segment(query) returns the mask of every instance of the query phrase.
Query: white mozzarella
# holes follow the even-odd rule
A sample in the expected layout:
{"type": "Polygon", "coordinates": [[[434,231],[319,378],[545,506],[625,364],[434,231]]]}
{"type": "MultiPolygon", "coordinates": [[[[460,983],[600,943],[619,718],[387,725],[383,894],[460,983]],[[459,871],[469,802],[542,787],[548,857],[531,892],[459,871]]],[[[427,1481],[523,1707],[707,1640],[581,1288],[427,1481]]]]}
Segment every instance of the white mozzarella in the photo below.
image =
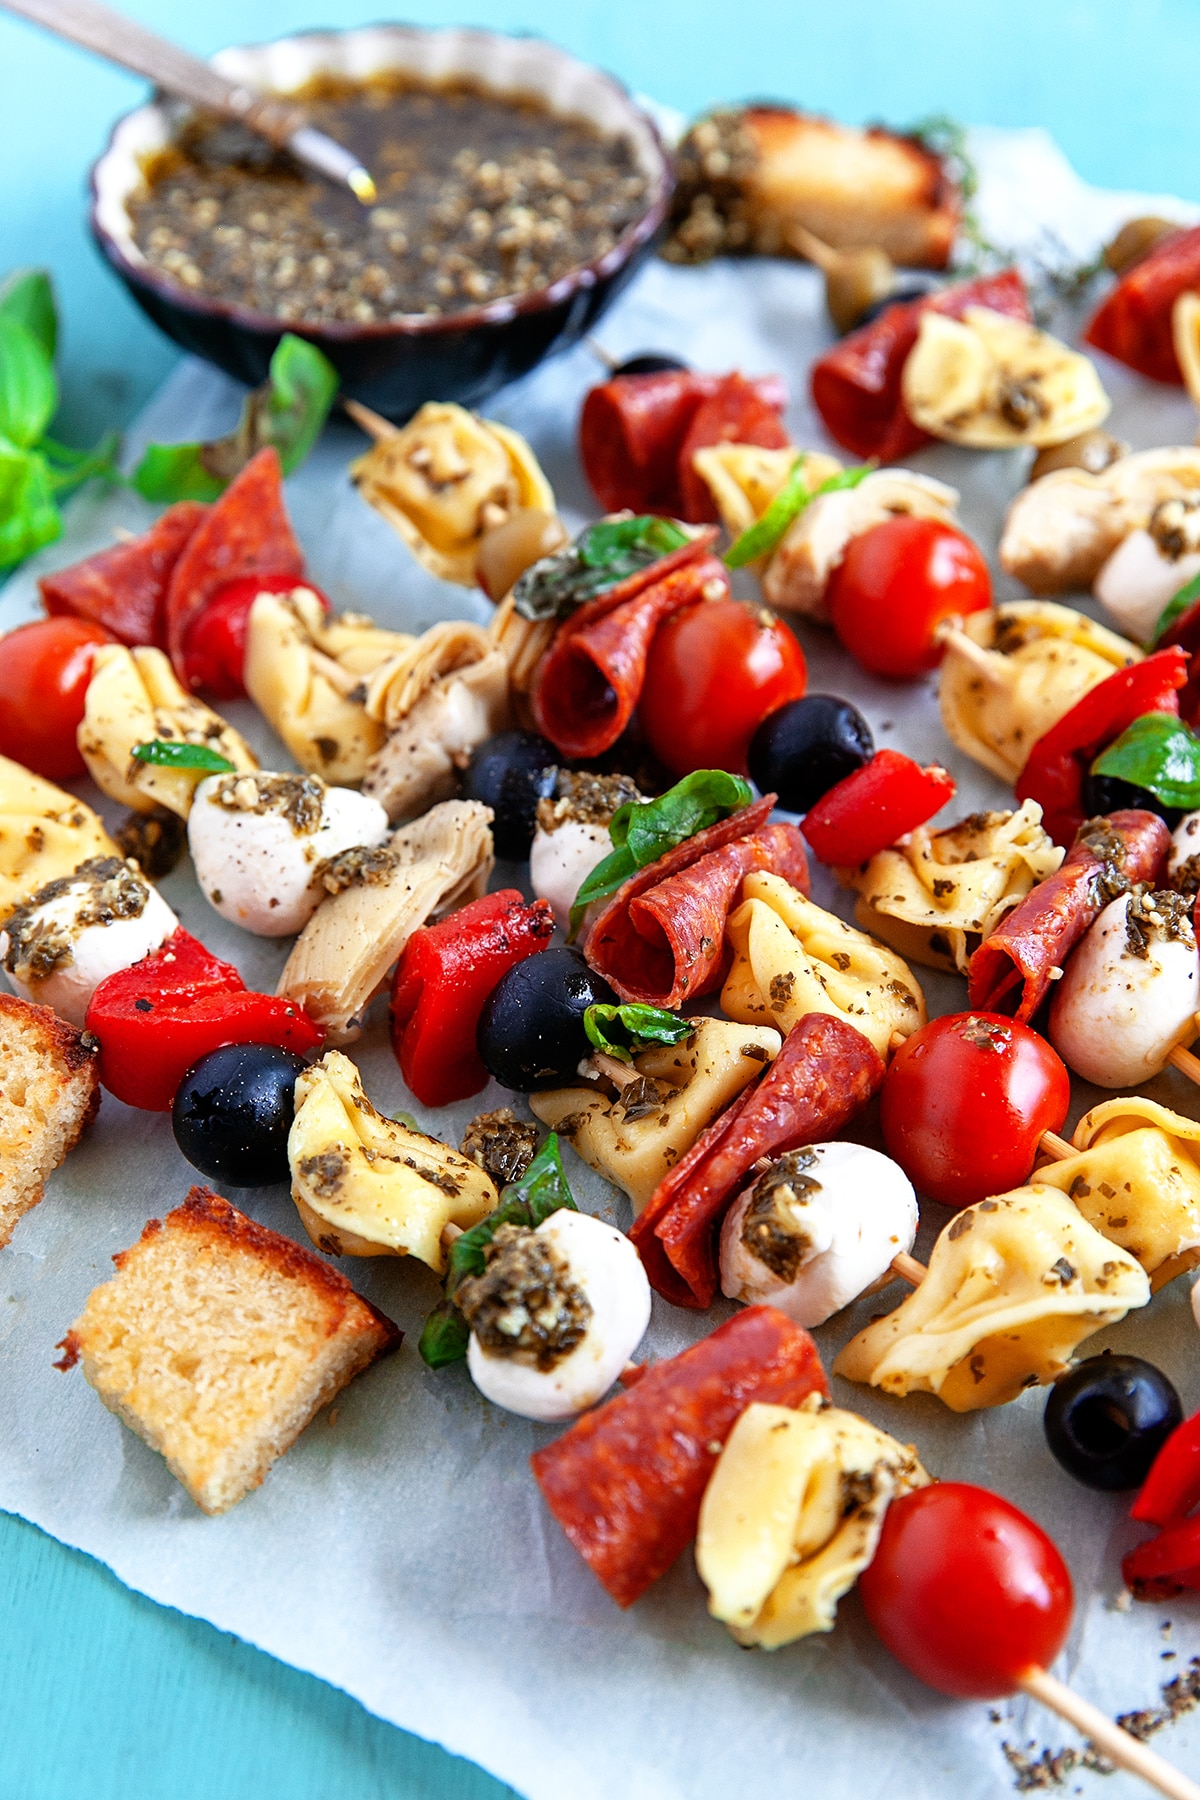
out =
{"type": "Polygon", "coordinates": [[[720,1243],[721,1287],[726,1297],[749,1304],[765,1301],[807,1328],[818,1326],[846,1306],[882,1276],[897,1253],[911,1251],[918,1223],[918,1207],[913,1187],[899,1165],[878,1151],[850,1142],[830,1142],[807,1147],[801,1192],[793,1188],[794,1203],[774,1215],[801,1244],[798,1266],[790,1278],[771,1269],[743,1242],[742,1230],[759,1182],[744,1189],[724,1220],[720,1243]]]}
{"type": "Polygon", "coordinates": [[[1093,592],[1121,631],[1139,643],[1148,642],[1167,602],[1200,571],[1200,552],[1186,553],[1172,560],[1164,555],[1151,533],[1143,528],[1132,531],[1107,558],[1094,583],[1093,592]]]}
{"type": "MultiPolygon", "coordinates": [[[[93,884],[83,880],[36,910],[36,918],[56,933],[71,938],[70,957],[41,980],[23,980],[13,973],[8,977],[21,997],[49,1007],[67,1022],[82,1027],[94,990],[109,976],[142,960],[170,937],[178,927],[178,919],[156,889],[146,883],[146,902],[138,917],[114,919],[108,924],[91,923],[76,928],[75,921],[94,891],[93,884]]],[[[0,934],[0,959],[8,953],[8,933],[0,934]]]]}
{"type": "Polygon", "coordinates": [[[1191,1303],[1193,1315],[1199,1328],[1200,1326],[1200,1278],[1194,1284],[1191,1290],[1191,1303]]]}
{"type": "Polygon", "coordinates": [[[568,820],[549,833],[538,827],[533,840],[530,856],[530,880],[535,896],[549,901],[560,925],[566,925],[579,888],[590,873],[612,850],[613,846],[607,825],[568,820]]]}
{"type": "MultiPolygon", "coordinates": [[[[323,787],[320,821],[315,831],[296,831],[281,801],[258,810],[227,806],[217,795],[229,776],[213,776],[199,784],[188,822],[189,843],[198,883],[220,915],[256,934],[271,937],[295,934],[306,924],[322,897],[318,874],[321,863],[347,849],[380,844],[388,834],[388,814],[377,800],[344,787],[323,787]]],[[[285,779],[259,773],[239,779],[257,784],[285,779]]]]}
{"type": "MultiPolygon", "coordinates": [[[[1172,1048],[1194,1036],[1193,1020],[1200,997],[1200,964],[1190,926],[1175,938],[1149,924],[1130,936],[1129,910],[1133,899],[1128,893],[1108,904],[1072,955],[1054,995],[1049,1021],[1049,1038],[1072,1071],[1101,1087],[1132,1087],[1161,1071],[1172,1048]]],[[[1147,896],[1147,904],[1181,904],[1178,896],[1147,896]]]]}
{"type": "Polygon", "coordinates": [[[565,1261],[572,1279],[583,1291],[592,1309],[581,1340],[546,1372],[513,1357],[488,1352],[472,1331],[467,1357],[469,1371],[479,1391],[493,1403],[524,1417],[547,1423],[574,1417],[598,1401],[612,1387],[645,1333],[650,1318],[652,1293],[637,1250],[622,1232],[591,1215],[560,1208],[537,1228],[565,1261]]]}

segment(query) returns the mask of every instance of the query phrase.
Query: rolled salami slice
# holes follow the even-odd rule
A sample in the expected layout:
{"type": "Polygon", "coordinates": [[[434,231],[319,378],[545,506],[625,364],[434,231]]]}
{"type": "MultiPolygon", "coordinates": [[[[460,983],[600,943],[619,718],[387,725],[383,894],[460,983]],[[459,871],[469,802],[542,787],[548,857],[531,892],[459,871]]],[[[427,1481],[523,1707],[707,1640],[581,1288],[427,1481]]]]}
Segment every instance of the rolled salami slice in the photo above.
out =
{"type": "Polygon", "coordinates": [[[584,608],[560,630],[538,670],[532,703],[538,728],[565,757],[590,758],[601,755],[615,743],[627,727],[641,695],[650,644],[659,625],[682,606],[704,599],[725,597],[729,592],[728,571],[717,557],[702,554],[671,570],[615,605],[606,595],[584,608]]]}
{"type": "Polygon", "coordinates": [[[186,545],[210,508],[196,501],[183,501],[168,508],[147,532],[130,541],[123,542],[38,580],[46,611],[52,615],[71,615],[96,622],[129,647],[165,645],[163,613],[166,593],[174,568],[186,545]]]}
{"type": "Polygon", "coordinates": [[[673,1009],[718,987],[723,970],[725,925],[746,874],[756,870],[778,874],[807,896],[809,880],[803,837],[792,824],[766,824],[776,796],[770,795],[699,833],[633,876],[618,890],[589,931],[583,950],[589,965],[610,983],[622,1000],[673,1009]]]}
{"type": "Polygon", "coordinates": [[[829,1394],[817,1349],[808,1333],[771,1306],[756,1306],[743,1311],[688,1350],[644,1370],[635,1385],[579,1419],[564,1435],[530,1458],[541,1493],[566,1534],[612,1598],[626,1608],[671,1566],[695,1535],[703,1495],[720,1450],[741,1413],[754,1401],[796,1408],[812,1393],[829,1394]]]}
{"type": "Polygon", "coordinates": [[[675,1305],[704,1308],[711,1303],[718,1285],[717,1239],[723,1215],[760,1157],[773,1159],[787,1151],[832,1138],[850,1122],[882,1083],[886,1065],[872,1045],[856,1028],[830,1015],[806,1014],[790,1031],[778,1056],[757,1083],[713,1123],[661,1183],[630,1231],[654,1288],[675,1305]]]}
{"type": "Polygon", "coordinates": [[[1124,810],[1087,821],[1079,831],[1059,870],[1033,888],[1003,919],[970,958],[968,978],[969,1006],[980,1011],[1012,1013],[1023,1023],[1034,1015],[1072,950],[1108,903],[1137,883],[1155,881],[1171,845],[1170,831],[1160,818],[1143,810],[1124,810]]]}

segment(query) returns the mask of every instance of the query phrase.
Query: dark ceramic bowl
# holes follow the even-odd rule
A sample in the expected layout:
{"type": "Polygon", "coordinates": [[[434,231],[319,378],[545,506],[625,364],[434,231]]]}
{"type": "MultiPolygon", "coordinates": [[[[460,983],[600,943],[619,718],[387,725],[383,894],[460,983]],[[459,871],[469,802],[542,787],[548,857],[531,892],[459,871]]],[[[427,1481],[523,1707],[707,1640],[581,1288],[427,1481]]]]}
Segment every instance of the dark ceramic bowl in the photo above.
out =
{"type": "Polygon", "coordinates": [[[665,216],[673,184],[671,166],[654,123],[615,80],[543,40],[462,28],[432,29],[382,25],[354,30],[304,33],[261,46],[225,49],[212,60],[222,73],[257,87],[287,94],[324,72],[359,79],[399,69],[431,84],[464,78],[500,94],[536,95],[557,113],[586,119],[606,135],[626,139],[650,187],[645,210],[606,254],[529,293],[444,316],[415,315],[364,325],[335,321],[310,327],[195,294],[147,262],[134,241],[127,201],[141,184],[144,159],[167,145],[185,112],[175,101],[144,105],[121,118],[91,175],[91,226],[101,250],[147,315],[179,345],[251,385],[265,380],[271,354],[285,330],[315,341],[338,369],[345,393],[399,423],[429,399],[472,406],[588,332],[649,253],[665,216]]]}

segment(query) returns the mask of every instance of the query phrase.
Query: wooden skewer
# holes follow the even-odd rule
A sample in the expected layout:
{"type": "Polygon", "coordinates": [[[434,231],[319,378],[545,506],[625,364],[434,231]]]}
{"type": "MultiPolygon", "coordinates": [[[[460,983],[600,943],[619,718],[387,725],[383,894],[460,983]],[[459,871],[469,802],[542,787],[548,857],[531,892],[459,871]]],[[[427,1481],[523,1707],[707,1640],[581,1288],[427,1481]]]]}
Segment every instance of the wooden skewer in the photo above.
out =
{"type": "Polygon", "coordinates": [[[1190,1051],[1179,1045],[1168,1055],[1167,1062],[1194,1083],[1200,1085],[1200,1060],[1190,1051]]]}
{"type": "Polygon", "coordinates": [[[343,410],[369,436],[376,442],[386,441],[399,435],[399,428],[392,423],[361,403],[351,398],[343,397],[341,403],[343,410]]]}
{"type": "Polygon", "coordinates": [[[614,372],[620,366],[619,361],[603,348],[595,338],[589,335],[584,340],[585,345],[602,365],[607,368],[610,374],[614,372]]]}
{"type": "Polygon", "coordinates": [[[1026,1671],[1018,1684],[1021,1689],[1083,1733],[1104,1756],[1117,1765],[1138,1776],[1171,1800],[1200,1800],[1200,1785],[1118,1725],[1098,1708],[1045,1670],[1035,1666],[1026,1671]]]}
{"type": "Polygon", "coordinates": [[[1003,687],[1011,684],[1012,677],[1008,665],[973,640],[958,623],[947,621],[937,628],[934,636],[947,647],[951,647],[965,660],[970,663],[977,673],[992,686],[1003,687]]]}
{"type": "Polygon", "coordinates": [[[801,223],[795,222],[787,230],[786,237],[792,248],[827,273],[837,268],[844,260],[844,254],[820,239],[801,223]]]}

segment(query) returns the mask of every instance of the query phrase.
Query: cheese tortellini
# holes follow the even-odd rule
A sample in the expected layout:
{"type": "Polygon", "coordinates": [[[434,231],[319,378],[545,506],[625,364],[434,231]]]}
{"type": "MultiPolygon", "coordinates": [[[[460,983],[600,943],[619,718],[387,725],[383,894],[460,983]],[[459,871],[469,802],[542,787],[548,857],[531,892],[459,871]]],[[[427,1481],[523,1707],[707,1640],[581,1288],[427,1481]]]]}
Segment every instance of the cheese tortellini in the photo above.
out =
{"type": "Polygon", "coordinates": [[[799,454],[804,454],[803,473],[806,485],[811,492],[842,469],[838,459],[820,452],[798,452],[794,446],[774,449],[726,441],[697,450],[693,457],[693,466],[707,486],[727,533],[734,539],[750,528],[765,512],[790,475],[799,454]]]}
{"type": "Polygon", "coordinates": [[[954,1411],[963,1412],[1004,1404],[1028,1386],[1049,1383],[1063,1372],[1080,1341],[1150,1300],[1150,1283],[1136,1259],[1095,1230],[1068,1198],[1050,1186],[1029,1185],[960,1211],[935,1241],[926,1277],[893,1313],[875,1321],[848,1343],[835,1361],[834,1373],[897,1395],[931,1391],[954,1411]]]}
{"type": "Polygon", "coordinates": [[[860,869],[840,871],[843,879],[860,893],[854,913],[859,923],[912,960],[927,966],[965,974],[973,950],[1032,887],[1057,869],[1065,855],[1042,828],[1040,805],[1028,800],[1017,811],[976,814],[938,832],[919,826],[902,844],[878,852],[860,869]]]}
{"type": "Polygon", "coordinates": [[[744,879],[742,904],[729,916],[727,931],[734,958],[720,997],[724,1013],[747,1024],[776,1023],[785,1034],[806,1014],[818,1012],[837,1017],[862,1032],[886,1060],[895,1033],[907,1037],[926,1022],[924,993],[901,957],[817,906],[777,875],[753,872],[744,879]]]}
{"type": "Polygon", "coordinates": [[[873,1557],[887,1507],[898,1496],[930,1483],[912,1446],[905,1446],[854,1414],[813,1396],[798,1410],[754,1402],[739,1417],[712,1472],[701,1508],[696,1546],[697,1568],[709,1591],[709,1613],[725,1623],[738,1643],[773,1649],[814,1632],[832,1630],[838,1603],[873,1557]]]}
{"type": "Polygon", "coordinates": [[[1057,445],[1096,427],[1107,417],[1111,405],[1092,360],[1032,325],[978,305],[967,308],[960,320],[932,310],[921,314],[919,336],[903,367],[902,386],[905,408],[913,423],[933,436],[954,444],[985,449],[1057,445]]]}
{"type": "Polygon", "coordinates": [[[0,755],[0,922],[51,881],[70,875],[83,862],[93,857],[119,857],[121,853],[92,809],[66,791],[14,761],[0,755]]]}

